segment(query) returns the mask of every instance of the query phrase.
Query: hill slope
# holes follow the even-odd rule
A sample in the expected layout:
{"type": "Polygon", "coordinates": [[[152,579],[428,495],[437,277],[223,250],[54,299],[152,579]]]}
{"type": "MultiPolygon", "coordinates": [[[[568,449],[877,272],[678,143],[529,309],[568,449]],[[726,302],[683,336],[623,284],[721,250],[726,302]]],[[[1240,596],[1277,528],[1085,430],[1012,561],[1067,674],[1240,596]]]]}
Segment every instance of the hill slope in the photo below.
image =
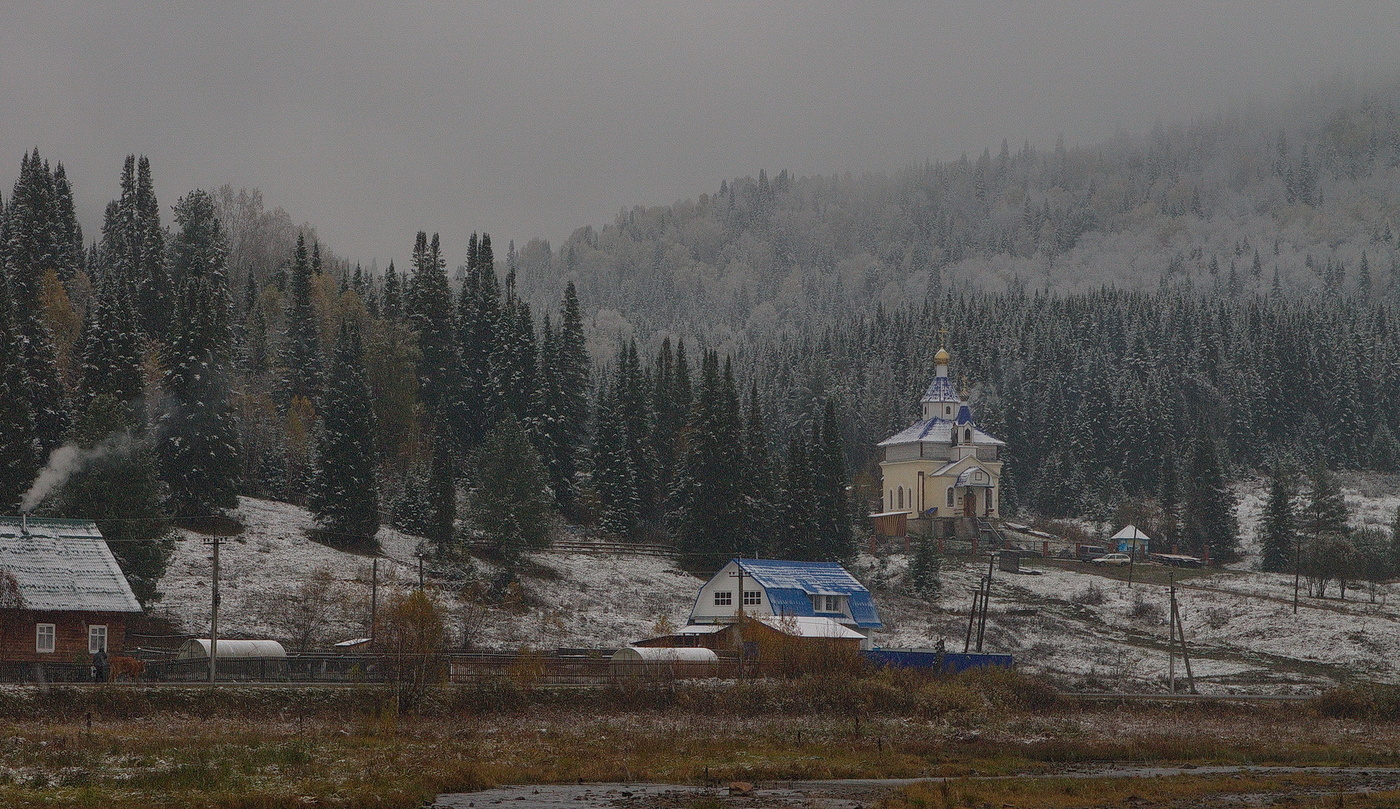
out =
{"type": "MultiPolygon", "coordinates": [[[[1400,682],[1400,584],[1381,585],[1373,595],[1357,589],[1346,602],[1303,598],[1298,616],[1292,615],[1292,577],[1253,572],[1253,529],[1259,509],[1260,481],[1240,486],[1247,555],[1234,569],[1181,575],[1180,606],[1201,689],[1215,692],[1306,689],[1360,677],[1400,682]]],[[[1023,668],[1052,675],[1079,687],[1148,690],[1164,688],[1167,666],[1165,569],[1143,566],[1132,589],[1118,577],[1075,564],[1033,563],[1036,574],[995,574],[986,639],[986,650],[1013,653],[1023,668]]],[[[545,552],[532,555],[533,572],[504,605],[482,606],[465,588],[435,579],[452,620],[454,641],[491,649],[613,648],[684,623],[701,581],[659,557],[545,552]]],[[[305,538],[312,521],[303,509],[281,503],[244,499],[238,511],[248,530],[222,550],[223,631],[232,636],[277,637],[294,645],[315,647],[366,634],[369,608],[369,558],[330,549],[305,538]]],[[[951,650],[961,650],[972,588],[986,567],[972,558],[945,561],[942,597],[927,602],[904,593],[905,554],[860,557],[854,570],[874,587],[886,626],[875,638],[883,646],[930,646],[943,637],[951,650]]],[[[197,535],[181,532],[176,558],[162,586],[166,594],[159,611],[196,633],[208,626],[209,550],[197,535]]],[[[1388,523],[1400,501],[1393,478],[1350,476],[1346,478],[1348,501],[1359,522],[1388,523]]],[[[380,564],[381,600],[417,584],[416,539],[387,529],[380,535],[386,553],[380,564]]],[[[494,569],[479,560],[473,576],[488,581],[494,569]]]]}

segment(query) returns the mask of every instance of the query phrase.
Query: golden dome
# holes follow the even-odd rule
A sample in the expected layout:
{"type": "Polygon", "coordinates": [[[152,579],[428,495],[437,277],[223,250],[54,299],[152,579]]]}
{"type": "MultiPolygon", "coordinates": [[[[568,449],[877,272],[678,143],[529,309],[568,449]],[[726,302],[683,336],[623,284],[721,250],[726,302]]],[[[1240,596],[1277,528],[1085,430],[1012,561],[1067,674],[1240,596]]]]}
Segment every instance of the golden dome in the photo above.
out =
{"type": "Polygon", "coordinates": [[[950,355],[947,351],[946,348],[940,347],[934,358],[936,365],[947,365],[950,360],[950,355]]]}

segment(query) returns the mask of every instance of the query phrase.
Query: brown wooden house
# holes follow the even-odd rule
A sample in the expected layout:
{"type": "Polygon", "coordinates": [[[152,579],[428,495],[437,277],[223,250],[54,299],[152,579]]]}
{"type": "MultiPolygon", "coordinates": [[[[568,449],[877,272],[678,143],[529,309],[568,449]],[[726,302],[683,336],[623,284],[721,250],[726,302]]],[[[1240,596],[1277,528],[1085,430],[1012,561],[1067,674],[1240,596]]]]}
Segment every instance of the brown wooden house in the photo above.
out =
{"type": "Polygon", "coordinates": [[[143,611],[96,525],[89,521],[57,519],[0,517],[0,663],[87,665],[98,649],[117,654],[123,647],[127,616],[143,611]]]}

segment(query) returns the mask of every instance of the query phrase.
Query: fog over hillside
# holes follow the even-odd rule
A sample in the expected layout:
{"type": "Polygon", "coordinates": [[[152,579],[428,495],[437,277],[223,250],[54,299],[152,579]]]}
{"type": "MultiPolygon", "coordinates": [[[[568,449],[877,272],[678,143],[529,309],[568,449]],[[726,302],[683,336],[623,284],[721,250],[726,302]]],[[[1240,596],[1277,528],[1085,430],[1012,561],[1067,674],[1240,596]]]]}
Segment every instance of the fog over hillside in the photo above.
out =
{"type": "Polygon", "coordinates": [[[835,314],[918,303],[957,287],[1069,292],[1109,285],[1128,288],[1189,287],[1207,294],[1267,294],[1273,290],[1306,295],[1330,289],[1387,296],[1394,290],[1400,162],[1400,83],[1361,85],[1336,81],[1269,109],[1158,123],[1144,132],[1119,131],[1091,145],[1044,148],[1005,141],[954,161],[913,165],[889,173],[795,176],[777,164],[669,206],[628,208],[602,227],[582,227],[558,246],[532,240],[514,257],[526,295],[541,302],[556,299],[565,282],[575,282],[585,305],[601,308],[599,331],[700,331],[716,341],[763,337],[786,325],[817,322],[835,314]]]}

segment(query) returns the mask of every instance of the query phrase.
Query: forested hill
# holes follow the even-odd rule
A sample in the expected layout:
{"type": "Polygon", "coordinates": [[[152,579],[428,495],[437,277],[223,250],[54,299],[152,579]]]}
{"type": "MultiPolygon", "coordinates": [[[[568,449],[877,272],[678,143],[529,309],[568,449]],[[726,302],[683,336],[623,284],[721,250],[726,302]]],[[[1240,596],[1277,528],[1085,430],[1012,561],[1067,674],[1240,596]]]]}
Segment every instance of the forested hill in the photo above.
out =
{"type": "Polygon", "coordinates": [[[720,345],[728,338],[762,338],[785,324],[816,322],[842,312],[887,308],[963,282],[981,288],[1068,291],[1108,285],[1135,288],[1191,284],[1201,291],[1248,294],[1278,286],[1304,294],[1332,286],[1375,293],[1390,290],[1395,269],[1397,194],[1400,189],[1400,90],[1400,84],[1367,92],[1329,88],[1265,114],[1215,117],[1184,125],[1161,124],[1142,134],[1117,133],[1099,144],[1042,150],[1005,142],[955,162],[917,165],[887,175],[794,177],[783,171],[722,182],[717,190],[670,206],[625,209],[607,226],[579,228],[561,246],[533,240],[516,255],[524,296],[539,305],[557,301],[566,281],[575,282],[585,309],[603,309],[602,330],[689,331],[720,345]]]}

